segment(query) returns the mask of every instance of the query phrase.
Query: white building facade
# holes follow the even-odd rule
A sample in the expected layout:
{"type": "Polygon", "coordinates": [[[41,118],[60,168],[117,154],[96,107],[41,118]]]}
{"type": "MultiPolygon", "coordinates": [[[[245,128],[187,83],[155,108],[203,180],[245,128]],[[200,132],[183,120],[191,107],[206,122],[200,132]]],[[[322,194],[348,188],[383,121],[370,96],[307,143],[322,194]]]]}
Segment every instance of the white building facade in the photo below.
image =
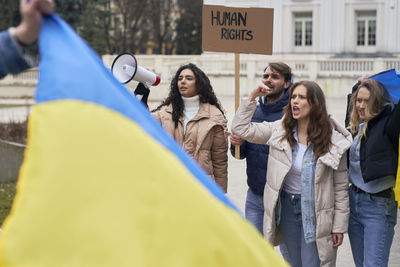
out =
{"type": "Polygon", "coordinates": [[[309,54],[325,56],[348,57],[385,57],[400,56],[400,0],[211,0],[205,0],[204,4],[224,5],[242,7],[265,7],[274,8],[274,27],[273,54],[309,54]]]}
{"type": "MultiPolygon", "coordinates": [[[[240,54],[240,89],[241,95],[246,95],[253,90],[260,81],[265,67],[269,62],[283,61],[291,67],[295,81],[304,80],[316,81],[323,89],[327,97],[344,98],[359,76],[369,76],[391,68],[400,69],[400,0],[205,0],[204,4],[222,5],[240,7],[265,7],[274,8],[274,26],[273,55],[240,54]]],[[[161,79],[160,85],[152,91],[152,100],[161,100],[167,96],[169,84],[179,66],[191,62],[197,64],[209,77],[217,95],[224,96],[232,96],[235,88],[234,53],[205,52],[201,55],[137,55],[138,64],[160,75],[161,79]]],[[[18,75],[11,75],[0,81],[0,86],[14,84],[35,85],[37,81],[37,71],[33,69],[18,75]]],[[[104,55],[103,60],[106,66],[110,67],[115,55],[104,55]]],[[[127,87],[135,88],[136,84],[132,81],[127,87]]]]}

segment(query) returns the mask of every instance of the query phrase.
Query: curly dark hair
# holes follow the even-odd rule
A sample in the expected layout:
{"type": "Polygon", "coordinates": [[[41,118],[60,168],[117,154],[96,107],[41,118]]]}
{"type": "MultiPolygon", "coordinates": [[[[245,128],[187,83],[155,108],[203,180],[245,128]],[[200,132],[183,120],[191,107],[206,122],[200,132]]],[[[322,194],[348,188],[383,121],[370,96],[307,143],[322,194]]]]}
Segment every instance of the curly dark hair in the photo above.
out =
{"type": "MultiPolygon", "coordinates": [[[[311,107],[309,115],[310,117],[307,131],[308,139],[312,144],[312,148],[316,159],[326,154],[329,150],[332,144],[331,139],[333,127],[331,120],[327,112],[325,98],[322,90],[317,83],[310,81],[302,81],[294,83],[290,90],[290,99],[292,99],[293,92],[299,85],[303,85],[307,90],[307,100],[311,107]]],[[[291,103],[291,100],[284,108],[284,117],[282,122],[285,130],[285,134],[282,139],[287,139],[292,148],[295,146],[296,142],[293,131],[294,127],[297,125],[297,121],[293,117],[291,103]]]]}
{"type": "Polygon", "coordinates": [[[181,66],[177,71],[174,77],[171,82],[170,87],[170,91],[168,97],[155,109],[152,111],[157,111],[162,107],[167,105],[172,104],[172,118],[175,123],[175,127],[179,126],[178,125],[179,119],[183,114],[184,108],[184,103],[178,88],[178,78],[181,72],[185,69],[190,69],[194,73],[195,79],[196,90],[199,97],[200,103],[208,103],[217,107],[222,113],[225,117],[225,114],[219,101],[215,95],[209,79],[205,73],[194,64],[190,63],[189,64],[181,66]]]}

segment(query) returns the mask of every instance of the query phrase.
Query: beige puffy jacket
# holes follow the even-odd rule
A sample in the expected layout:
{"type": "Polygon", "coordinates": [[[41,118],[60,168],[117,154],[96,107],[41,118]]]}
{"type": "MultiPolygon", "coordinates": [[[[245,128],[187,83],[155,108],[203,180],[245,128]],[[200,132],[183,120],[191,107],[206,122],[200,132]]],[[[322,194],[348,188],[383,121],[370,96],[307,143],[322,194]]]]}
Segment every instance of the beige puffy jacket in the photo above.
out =
{"type": "Polygon", "coordinates": [[[227,175],[228,157],[227,152],[228,148],[227,127],[227,123],[225,118],[221,112],[216,106],[206,103],[200,103],[199,112],[187,123],[186,132],[184,135],[183,118],[181,118],[176,129],[172,116],[172,105],[164,106],[158,111],[153,112],[153,116],[161,123],[163,127],[199,164],[224,191],[227,192],[227,175]]]}
{"type": "MultiPolygon", "coordinates": [[[[331,141],[333,145],[329,152],[317,159],[314,188],[315,196],[316,231],[316,240],[321,266],[335,266],[337,249],[333,247],[332,233],[347,233],[349,217],[348,181],[347,168],[347,149],[352,145],[352,138],[350,133],[345,129],[335,120],[331,118],[334,129],[332,133],[331,141]]],[[[251,123],[251,118],[256,107],[256,101],[251,102],[243,100],[232,122],[232,132],[250,142],[262,144],[267,144],[271,147],[268,161],[267,180],[264,190],[264,234],[266,239],[270,241],[273,245],[279,245],[282,241],[279,225],[276,225],[275,216],[276,207],[286,174],[288,173],[292,165],[292,150],[289,144],[286,140],[280,141],[285,132],[283,128],[281,120],[270,123],[265,122],[261,123],[251,123]]]]}

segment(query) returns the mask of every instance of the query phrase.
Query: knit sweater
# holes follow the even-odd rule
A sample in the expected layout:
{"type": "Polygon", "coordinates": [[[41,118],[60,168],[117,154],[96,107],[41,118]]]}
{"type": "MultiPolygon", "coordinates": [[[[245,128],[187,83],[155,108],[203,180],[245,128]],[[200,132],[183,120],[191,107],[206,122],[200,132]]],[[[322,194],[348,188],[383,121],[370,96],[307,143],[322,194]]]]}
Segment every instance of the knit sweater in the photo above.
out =
{"type": "Polygon", "coordinates": [[[186,126],[187,124],[198,112],[200,104],[199,101],[199,97],[197,94],[196,96],[190,97],[182,97],[184,104],[183,118],[184,120],[184,134],[186,131],[186,126]]]}

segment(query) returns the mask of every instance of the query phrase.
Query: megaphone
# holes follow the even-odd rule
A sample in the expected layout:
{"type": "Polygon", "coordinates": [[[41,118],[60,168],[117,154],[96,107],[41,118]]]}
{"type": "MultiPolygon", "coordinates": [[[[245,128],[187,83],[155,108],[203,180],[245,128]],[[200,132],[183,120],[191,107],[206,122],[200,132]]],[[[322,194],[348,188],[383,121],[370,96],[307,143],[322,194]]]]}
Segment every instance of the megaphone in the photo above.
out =
{"type": "Polygon", "coordinates": [[[144,83],[147,87],[159,85],[160,81],[160,77],[154,73],[144,68],[138,66],[135,56],[129,53],[122,53],[115,58],[113,62],[111,67],[111,71],[115,78],[121,83],[125,84],[131,81],[132,79],[139,82],[144,83]]]}

